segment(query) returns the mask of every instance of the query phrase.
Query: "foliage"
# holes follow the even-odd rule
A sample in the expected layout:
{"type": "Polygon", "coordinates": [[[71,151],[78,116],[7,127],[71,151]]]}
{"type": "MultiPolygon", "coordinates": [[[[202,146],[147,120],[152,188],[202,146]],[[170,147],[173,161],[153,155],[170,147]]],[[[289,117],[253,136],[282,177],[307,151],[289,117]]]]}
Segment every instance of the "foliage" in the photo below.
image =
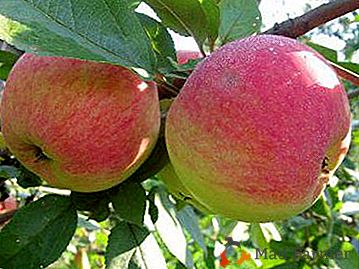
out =
{"type": "MultiPolygon", "coordinates": [[[[228,248],[228,259],[233,263],[229,268],[304,268],[337,268],[350,269],[359,267],[359,130],[354,128],[352,145],[348,155],[325,192],[312,208],[286,221],[261,224],[244,223],[212,215],[206,215],[169,194],[164,184],[156,178],[156,174],[168,161],[162,135],[150,157],[129,180],[109,190],[89,194],[64,192],[44,186],[42,180],[22,166],[2,144],[0,148],[0,201],[5,200],[9,195],[16,196],[21,207],[0,232],[0,268],[8,269],[39,268],[106,268],[219,268],[220,256],[229,240],[239,241],[241,246],[228,248]],[[245,253],[249,253],[251,257],[241,265],[234,264],[245,253]]],[[[40,55],[64,56],[122,65],[132,69],[147,79],[158,79],[159,73],[171,91],[178,90],[170,83],[175,78],[185,78],[199,61],[193,61],[181,66],[176,63],[174,43],[168,31],[170,29],[180,34],[193,37],[202,52],[208,53],[227,42],[260,32],[261,16],[256,1],[228,0],[148,0],[144,1],[154,9],[161,21],[156,20],[135,11],[140,1],[127,0],[107,1],[57,1],[42,0],[38,1],[0,0],[0,38],[22,50],[40,55]]],[[[318,31],[335,36],[347,42],[343,52],[347,61],[338,60],[337,52],[310,42],[313,33],[302,39],[330,61],[359,74],[359,65],[350,61],[358,48],[358,14],[352,21],[344,17],[339,23],[341,31],[334,31],[330,28],[321,27],[318,31]],[[354,27],[352,34],[347,33],[354,27]]],[[[0,79],[5,80],[18,57],[10,52],[0,51],[0,79]]],[[[359,119],[358,98],[351,101],[354,122],[359,119]]],[[[353,85],[345,82],[348,91],[353,90],[353,85]]]]}

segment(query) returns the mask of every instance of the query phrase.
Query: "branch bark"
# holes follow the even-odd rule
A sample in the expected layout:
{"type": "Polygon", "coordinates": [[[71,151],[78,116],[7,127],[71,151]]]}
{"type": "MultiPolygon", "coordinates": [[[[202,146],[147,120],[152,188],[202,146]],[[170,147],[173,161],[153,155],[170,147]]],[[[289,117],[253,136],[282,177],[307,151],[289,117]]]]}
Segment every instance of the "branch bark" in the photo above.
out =
{"type": "Polygon", "coordinates": [[[359,8],[359,0],[336,0],[320,6],[308,12],[301,16],[283,22],[279,24],[275,24],[274,27],[264,32],[264,34],[270,34],[281,35],[293,38],[296,38],[305,34],[311,30],[323,24],[348,13],[354,11],[359,8]]]}

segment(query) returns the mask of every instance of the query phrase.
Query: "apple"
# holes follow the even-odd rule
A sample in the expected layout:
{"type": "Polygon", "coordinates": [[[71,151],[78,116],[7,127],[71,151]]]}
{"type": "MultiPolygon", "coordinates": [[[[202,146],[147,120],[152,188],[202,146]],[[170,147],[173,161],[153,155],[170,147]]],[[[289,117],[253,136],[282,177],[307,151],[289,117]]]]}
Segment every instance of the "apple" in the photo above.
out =
{"type": "Polygon", "coordinates": [[[57,57],[43,57],[25,53],[16,64],[12,70],[6,84],[1,107],[1,126],[5,141],[10,150],[23,165],[53,186],[80,192],[93,192],[107,189],[125,180],[146,160],[155,144],[159,133],[160,121],[159,101],[155,83],[144,81],[134,73],[124,67],[76,59],[57,57]]]}
{"type": "Polygon", "coordinates": [[[16,199],[12,196],[9,197],[3,201],[0,201],[0,213],[5,213],[3,212],[11,211],[17,209],[17,203],[16,199]]]}
{"type": "Polygon", "coordinates": [[[170,193],[175,197],[178,199],[183,201],[195,207],[200,210],[204,213],[211,213],[209,209],[205,207],[207,206],[200,203],[200,202],[196,200],[186,187],[183,184],[176,174],[171,163],[169,163],[157,174],[157,178],[161,180],[165,185],[169,193],[170,193]]]}
{"type": "Polygon", "coordinates": [[[285,219],[301,212],[310,207],[318,198],[327,184],[330,177],[342,161],[348,149],[350,141],[350,111],[346,93],[335,72],[322,56],[302,43],[285,37],[268,35],[260,35],[229,43],[217,50],[201,62],[192,73],[169,110],[166,126],[166,141],[171,162],[180,181],[195,199],[215,213],[238,220],[250,222],[264,222],[285,219]]]}

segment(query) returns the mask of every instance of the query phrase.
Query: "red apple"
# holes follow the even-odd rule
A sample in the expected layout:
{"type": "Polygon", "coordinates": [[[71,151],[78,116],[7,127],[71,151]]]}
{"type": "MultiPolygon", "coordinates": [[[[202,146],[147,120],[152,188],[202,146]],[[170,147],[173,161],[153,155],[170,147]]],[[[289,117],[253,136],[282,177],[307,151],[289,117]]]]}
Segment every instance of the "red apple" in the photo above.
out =
{"type": "Polygon", "coordinates": [[[195,199],[215,213],[239,220],[251,222],[263,222],[284,219],[297,214],[311,206],[317,199],[325,187],[329,178],[344,158],[350,144],[350,111],[346,93],[336,74],[323,57],[305,45],[295,40],[279,36],[259,35],[230,43],[217,50],[199,64],[187,81],[181,92],[170,108],[166,126],[166,138],[170,159],[178,177],[195,199]]]}
{"type": "Polygon", "coordinates": [[[155,144],[159,132],[160,120],[159,104],[156,86],[154,82],[145,82],[132,72],[124,67],[101,63],[58,57],[41,57],[25,53],[15,65],[7,81],[1,107],[1,125],[6,144],[21,163],[53,186],[81,192],[92,192],[107,189],[125,180],[146,160],[155,144]]]}

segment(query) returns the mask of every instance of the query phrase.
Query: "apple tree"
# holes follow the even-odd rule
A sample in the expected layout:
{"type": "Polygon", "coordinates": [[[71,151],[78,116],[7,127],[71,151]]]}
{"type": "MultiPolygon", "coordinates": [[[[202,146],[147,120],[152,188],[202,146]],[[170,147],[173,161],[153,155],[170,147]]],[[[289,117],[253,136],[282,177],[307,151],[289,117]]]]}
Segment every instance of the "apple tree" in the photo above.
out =
{"type": "Polygon", "coordinates": [[[359,52],[359,2],[355,0],[334,0],[264,30],[259,0],[147,0],[39,1],[0,0],[0,89],[2,93],[0,151],[0,269],[47,268],[172,268],[281,268],[285,269],[334,268],[350,269],[359,268],[359,97],[359,52]],[[197,51],[176,51],[173,33],[193,38],[197,51]],[[314,42],[319,35],[336,37],[344,46],[338,51],[314,42]],[[140,4],[149,6],[157,16],[151,17],[140,12],[140,4]]]}

